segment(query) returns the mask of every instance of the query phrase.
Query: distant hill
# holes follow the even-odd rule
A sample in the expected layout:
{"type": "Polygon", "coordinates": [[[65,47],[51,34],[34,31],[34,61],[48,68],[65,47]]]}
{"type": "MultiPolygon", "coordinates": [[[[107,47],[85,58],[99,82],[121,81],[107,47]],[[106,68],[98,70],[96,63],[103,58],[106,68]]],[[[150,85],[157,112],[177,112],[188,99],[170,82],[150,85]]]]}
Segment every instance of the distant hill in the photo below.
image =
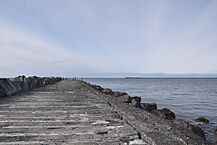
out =
{"type": "Polygon", "coordinates": [[[217,78],[217,74],[208,74],[192,73],[183,73],[177,74],[173,73],[175,74],[163,73],[150,73],[148,74],[142,74],[138,76],[127,76],[124,78],[139,78],[137,79],[142,78],[217,78]]]}
{"type": "Polygon", "coordinates": [[[137,79],[142,78],[217,78],[217,73],[208,74],[196,73],[96,73],[92,74],[87,74],[81,77],[88,78],[139,78],[137,79]]]}

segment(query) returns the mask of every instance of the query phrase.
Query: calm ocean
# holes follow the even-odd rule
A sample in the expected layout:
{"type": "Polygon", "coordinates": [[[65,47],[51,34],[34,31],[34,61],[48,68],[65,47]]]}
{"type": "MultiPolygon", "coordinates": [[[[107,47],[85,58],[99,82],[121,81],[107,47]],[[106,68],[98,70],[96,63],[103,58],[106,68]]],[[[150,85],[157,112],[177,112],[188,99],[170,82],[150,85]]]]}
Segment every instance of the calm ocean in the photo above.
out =
{"type": "Polygon", "coordinates": [[[177,117],[187,120],[193,123],[196,118],[200,116],[204,116],[211,121],[206,125],[201,125],[205,132],[208,140],[212,141],[216,141],[217,139],[212,132],[214,128],[217,128],[217,79],[157,79],[123,79],[125,78],[103,79],[98,78],[96,79],[85,79],[85,81],[95,84],[101,85],[103,87],[107,87],[112,89],[116,91],[123,91],[127,93],[132,96],[142,96],[142,102],[156,102],[159,108],[165,107],[170,109],[175,112],[177,117]]]}

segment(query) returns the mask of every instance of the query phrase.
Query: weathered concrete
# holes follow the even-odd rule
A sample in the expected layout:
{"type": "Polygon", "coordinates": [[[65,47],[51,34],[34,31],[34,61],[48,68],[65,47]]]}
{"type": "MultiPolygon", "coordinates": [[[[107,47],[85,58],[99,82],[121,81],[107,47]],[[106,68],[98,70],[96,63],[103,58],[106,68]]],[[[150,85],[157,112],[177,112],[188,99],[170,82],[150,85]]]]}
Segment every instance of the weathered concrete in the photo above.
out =
{"type": "Polygon", "coordinates": [[[3,98],[1,98],[0,109],[0,144],[60,144],[89,145],[115,145],[128,144],[173,145],[184,145],[188,144],[197,145],[204,145],[208,144],[205,140],[191,132],[178,126],[173,121],[164,119],[127,103],[122,100],[126,95],[115,97],[111,95],[103,93],[95,89],[89,85],[78,81],[67,80],[59,82],[56,84],[36,89],[33,91],[20,95],[3,98]]]}
{"type": "Polygon", "coordinates": [[[0,144],[73,144],[77,145],[90,144],[103,144],[112,145],[128,143],[131,141],[138,142],[142,142],[139,138],[138,132],[129,124],[124,121],[115,108],[110,106],[106,100],[97,95],[91,90],[80,82],[74,81],[63,81],[56,84],[34,90],[34,91],[26,93],[20,96],[13,96],[5,98],[1,98],[0,109],[0,144]]]}

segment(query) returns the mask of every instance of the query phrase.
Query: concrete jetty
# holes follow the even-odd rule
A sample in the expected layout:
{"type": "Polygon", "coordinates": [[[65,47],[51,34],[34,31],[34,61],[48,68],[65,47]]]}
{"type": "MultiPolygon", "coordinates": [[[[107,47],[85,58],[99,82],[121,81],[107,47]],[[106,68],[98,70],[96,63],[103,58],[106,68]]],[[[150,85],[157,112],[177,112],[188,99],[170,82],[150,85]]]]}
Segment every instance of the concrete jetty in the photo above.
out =
{"type": "Polygon", "coordinates": [[[14,144],[35,145],[42,144],[46,145],[55,144],[60,145],[64,144],[77,145],[126,145],[130,144],[151,145],[185,145],[189,144],[196,145],[205,145],[209,144],[205,139],[197,135],[186,126],[181,125],[180,121],[176,120],[169,120],[144,110],[134,105],[137,103],[130,102],[132,103],[123,102],[123,98],[112,95],[105,91],[100,91],[101,89],[81,81],[73,80],[64,80],[54,84],[34,89],[31,91],[18,94],[19,95],[4,97],[0,97],[0,145],[14,144]]]}

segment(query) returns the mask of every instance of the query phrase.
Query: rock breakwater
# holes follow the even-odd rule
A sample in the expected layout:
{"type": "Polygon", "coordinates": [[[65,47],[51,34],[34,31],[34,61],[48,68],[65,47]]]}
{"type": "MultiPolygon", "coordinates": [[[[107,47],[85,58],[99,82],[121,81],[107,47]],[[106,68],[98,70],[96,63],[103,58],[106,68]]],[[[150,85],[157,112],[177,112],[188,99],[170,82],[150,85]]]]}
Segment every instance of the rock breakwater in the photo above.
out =
{"type": "Polygon", "coordinates": [[[45,86],[50,84],[54,84],[54,83],[62,80],[62,78],[58,77],[38,77],[34,76],[32,77],[18,76],[18,77],[10,79],[8,78],[0,78],[0,97],[10,96],[15,95],[22,92],[26,92],[36,88],[45,86]]]}

